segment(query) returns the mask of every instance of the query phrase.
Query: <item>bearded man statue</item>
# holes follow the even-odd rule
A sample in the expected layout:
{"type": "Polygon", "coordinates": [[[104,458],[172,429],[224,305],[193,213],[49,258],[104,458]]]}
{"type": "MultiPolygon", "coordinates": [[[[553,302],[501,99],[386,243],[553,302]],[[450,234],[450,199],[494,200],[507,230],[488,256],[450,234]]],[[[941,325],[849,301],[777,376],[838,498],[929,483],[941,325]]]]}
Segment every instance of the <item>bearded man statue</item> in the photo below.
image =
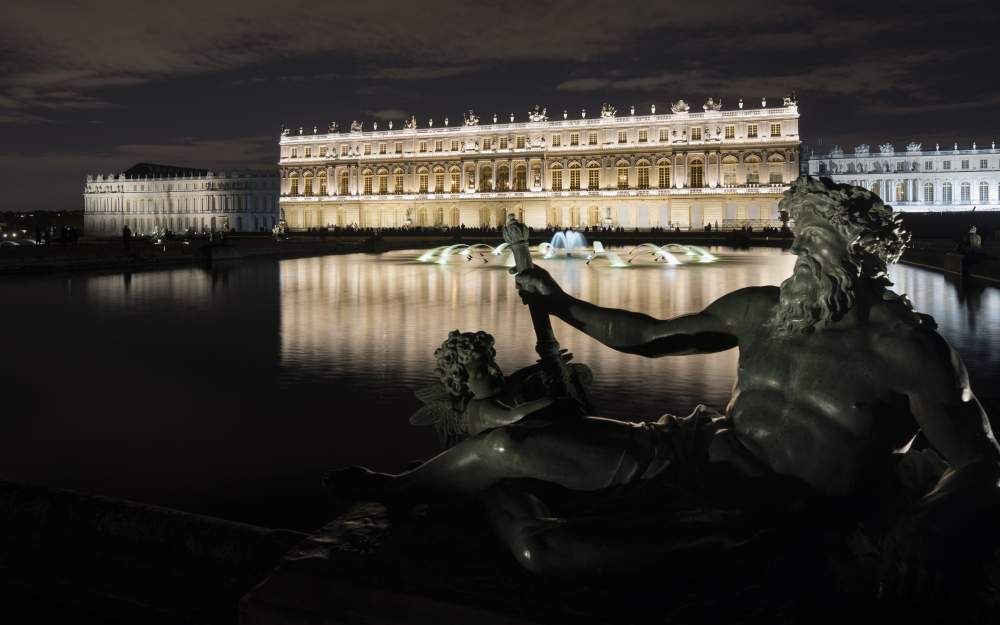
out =
{"type": "MultiPolygon", "coordinates": [[[[652,357],[739,350],[737,381],[723,414],[700,405],[689,417],[665,416],[656,422],[633,423],[594,417],[563,419],[538,415],[513,424],[496,424],[406,473],[391,475],[356,467],[331,472],[328,483],[335,491],[367,497],[419,497],[431,493],[479,497],[485,502],[497,534],[523,566],[541,575],[608,578],[646,566],[660,567],[708,538],[683,524],[693,510],[770,509],[772,519],[785,516],[804,498],[826,502],[835,514],[866,523],[882,559],[880,587],[885,594],[925,594],[948,578],[949,566],[990,551],[999,493],[1000,449],[958,355],[937,332],[932,318],[916,313],[905,298],[890,291],[886,264],[898,260],[909,239],[898,214],[865,189],[802,176],[787,191],[779,207],[789,213],[797,258],[793,275],[780,286],[748,287],[724,295],[703,310],[664,320],[624,310],[603,308],[569,295],[540,267],[521,272],[515,278],[521,298],[618,351],[652,357]],[[673,523],[637,535],[606,517],[590,525],[553,507],[553,488],[564,494],[640,497],[642,505],[619,507],[650,525],[661,522],[653,510],[674,509],[673,523]],[[913,448],[925,448],[931,461],[914,460],[913,448]]],[[[713,546],[747,537],[716,532],[713,546]]]]}

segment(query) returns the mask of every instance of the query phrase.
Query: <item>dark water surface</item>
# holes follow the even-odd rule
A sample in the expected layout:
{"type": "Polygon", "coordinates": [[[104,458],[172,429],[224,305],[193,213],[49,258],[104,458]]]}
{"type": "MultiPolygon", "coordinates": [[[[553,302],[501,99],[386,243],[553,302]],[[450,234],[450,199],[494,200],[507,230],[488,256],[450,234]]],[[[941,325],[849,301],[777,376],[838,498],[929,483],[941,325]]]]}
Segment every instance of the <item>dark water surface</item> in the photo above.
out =
{"type": "MultiPolygon", "coordinates": [[[[444,266],[415,263],[415,251],[376,255],[346,255],[120,275],[74,275],[0,280],[3,358],[0,362],[0,477],[129,498],[266,525],[309,529],[323,522],[323,499],[318,485],[325,468],[360,463],[392,471],[438,450],[432,432],[409,427],[407,416],[419,406],[411,391],[433,381],[433,352],[451,329],[490,331],[497,339],[498,363],[508,373],[534,362],[532,325],[505,269],[473,262],[444,266]]],[[[779,284],[791,271],[793,256],[766,248],[740,252],[713,249],[720,261],[672,268],[656,265],[618,269],[559,259],[541,261],[570,293],[606,306],[625,307],[664,318],[699,309],[724,293],[748,285],[779,284]]],[[[560,342],[595,372],[594,396],[601,415],[652,419],[664,412],[686,413],[700,401],[722,409],[735,379],[736,353],[651,359],[619,354],[557,321],[553,323],[560,342]]],[[[898,265],[891,273],[899,291],[907,293],[919,310],[935,316],[942,334],[962,353],[978,393],[995,397],[1000,361],[1000,289],[959,287],[955,281],[935,272],[898,265]]]]}

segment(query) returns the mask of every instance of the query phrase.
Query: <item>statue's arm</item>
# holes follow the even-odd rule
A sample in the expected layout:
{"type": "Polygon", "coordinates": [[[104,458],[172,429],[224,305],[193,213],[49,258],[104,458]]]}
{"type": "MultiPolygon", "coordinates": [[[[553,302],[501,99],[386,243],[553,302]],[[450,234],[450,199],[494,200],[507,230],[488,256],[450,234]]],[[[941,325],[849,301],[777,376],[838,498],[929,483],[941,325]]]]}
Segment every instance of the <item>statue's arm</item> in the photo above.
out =
{"type": "Polygon", "coordinates": [[[717,352],[736,347],[741,336],[761,323],[777,298],[777,289],[773,287],[751,287],[732,292],[718,299],[701,311],[663,320],[644,314],[617,309],[605,308],[572,297],[564,293],[556,297],[550,310],[562,320],[616,350],[650,357],[717,352]]]}
{"type": "Polygon", "coordinates": [[[509,408],[499,404],[494,399],[487,399],[471,400],[476,403],[474,410],[467,409],[467,425],[469,434],[474,435],[486,430],[501,426],[515,423],[529,415],[550,406],[553,402],[552,398],[548,397],[521,403],[509,408]]]}
{"type": "Polygon", "coordinates": [[[902,377],[912,414],[929,442],[944,456],[950,466],[933,490],[920,501],[919,511],[928,515],[930,521],[943,527],[957,523],[956,529],[969,519],[974,518],[984,507],[1000,504],[1000,451],[987,415],[971,390],[967,372],[957,352],[936,333],[927,332],[913,340],[910,347],[898,350],[897,365],[905,372],[902,377]]]}

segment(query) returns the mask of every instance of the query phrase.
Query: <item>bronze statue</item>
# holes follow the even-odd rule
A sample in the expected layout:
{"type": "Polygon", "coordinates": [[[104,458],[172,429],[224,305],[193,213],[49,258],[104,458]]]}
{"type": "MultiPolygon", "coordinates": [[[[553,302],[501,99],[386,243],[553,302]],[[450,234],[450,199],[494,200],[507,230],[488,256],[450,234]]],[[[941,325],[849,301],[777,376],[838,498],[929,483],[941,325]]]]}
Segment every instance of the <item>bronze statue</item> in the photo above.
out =
{"type": "MultiPolygon", "coordinates": [[[[526,268],[515,276],[519,294],[534,309],[553,315],[618,351],[650,357],[706,353],[739,348],[739,374],[724,416],[701,406],[689,417],[664,416],[658,422],[637,424],[594,417],[561,420],[537,416],[487,429],[407,472],[393,476],[355,467],[330,474],[331,487],[364,495],[391,497],[431,492],[483,496],[498,535],[526,568],[539,574],[609,576],[646,564],[662,562],[678,548],[671,527],[662,527],[661,540],[629,541],[627,534],[578,523],[554,511],[533,484],[586,493],[683,493],[692,509],[738,497],[754,484],[766,484],[778,507],[802,490],[863,516],[877,509],[891,509],[889,526],[876,536],[883,558],[881,589],[886,595],[929,595],[951,563],[983,547],[971,538],[999,499],[1000,451],[983,409],[972,392],[960,357],[935,330],[932,318],[915,312],[907,300],[891,291],[885,267],[899,258],[909,238],[897,215],[875,195],[861,188],[802,176],[792,186],[779,205],[792,218],[794,273],[779,286],[744,288],[725,295],[700,311],[665,320],[623,310],[602,308],[566,294],[542,268],[526,268]],[[923,445],[935,449],[943,459],[929,481],[912,480],[912,455],[904,452],[923,445]]],[[[505,233],[515,245],[526,239],[526,228],[512,220],[505,233]]]]}

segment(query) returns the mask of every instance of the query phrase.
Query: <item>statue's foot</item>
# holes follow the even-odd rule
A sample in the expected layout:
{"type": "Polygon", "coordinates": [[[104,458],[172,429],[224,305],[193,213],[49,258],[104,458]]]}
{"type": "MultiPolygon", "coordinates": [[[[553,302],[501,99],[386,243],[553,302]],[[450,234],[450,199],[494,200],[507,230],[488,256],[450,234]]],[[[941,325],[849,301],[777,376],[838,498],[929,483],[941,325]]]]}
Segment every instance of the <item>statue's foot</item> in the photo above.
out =
{"type": "Polygon", "coordinates": [[[388,494],[391,477],[384,474],[377,473],[365,467],[359,466],[349,466],[328,471],[324,476],[323,481],[324,488],[332,494],[342,498],[379,500],[388,494]]]}

